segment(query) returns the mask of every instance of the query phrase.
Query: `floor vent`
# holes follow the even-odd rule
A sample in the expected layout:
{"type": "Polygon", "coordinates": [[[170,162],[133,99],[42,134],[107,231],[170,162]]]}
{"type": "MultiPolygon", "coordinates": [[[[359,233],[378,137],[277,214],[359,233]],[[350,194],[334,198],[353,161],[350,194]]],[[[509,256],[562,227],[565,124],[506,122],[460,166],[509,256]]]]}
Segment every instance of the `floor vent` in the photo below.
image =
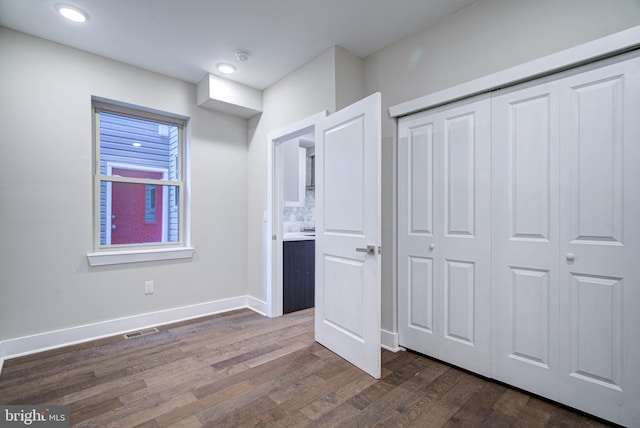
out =
{"type": "Polygon", "coordinates": [[[141,330],[133,332],[127,333],[123,335],[124,339],[131,339],[148,335],[157,333],[160,331],[156,328],[149,328],[147,329],[141,330]]]}

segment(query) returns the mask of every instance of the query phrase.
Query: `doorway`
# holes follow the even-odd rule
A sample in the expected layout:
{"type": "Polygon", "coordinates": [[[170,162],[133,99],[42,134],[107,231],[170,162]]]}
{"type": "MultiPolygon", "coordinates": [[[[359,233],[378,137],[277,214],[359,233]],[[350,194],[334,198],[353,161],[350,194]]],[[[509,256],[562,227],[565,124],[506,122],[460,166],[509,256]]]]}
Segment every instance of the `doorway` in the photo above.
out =
{"type": "MultiPolygon", "coordinates": [[[[285,242],[311,241],[314,236],[314,215],[312,205],[312,198],[314,191],[311,176],[307,177],[307,173],[312,174],[312,163],[314,146],[315,126],[319,119],[326,117],[326,112],[321,112],[269,134],[268,163],[267,209],[265,213],[267,224],[266,236],[270,238],[270,244],[266,245],[267,316],[276,317],[285,314],[283,301],[284,297],[283,284],[285,274],[283,269],[284,259],[283,247],[285,242]]],[[[305,269],[301,269],[300,276],[313,278],[305,269]]],[[[298,306],[287,305],[293,309],[298,306]]],[[[307,243],[306,248],[313,248],[307,243]]]]}
{"type": "Polygon", "coordinates": [[[375,93],[330,115],[321,113],[273,134],[269,134],[267,155],[268,159],[267,209],[263,216],[267,223],[266,232],[268,316],[282,315],[282,245],[284,233],[279,204],[282,198],[278,177],[278,152],[284,141],[315,132],[316,231],[314,248],[315,253],[315,295],[314,328],[316,341],[376,378],[380,377],[380,349],[381,293],[380,267],[381,251],[380,235],[381,191],[380,157],[381,147],[381,93],[375,93]]]}

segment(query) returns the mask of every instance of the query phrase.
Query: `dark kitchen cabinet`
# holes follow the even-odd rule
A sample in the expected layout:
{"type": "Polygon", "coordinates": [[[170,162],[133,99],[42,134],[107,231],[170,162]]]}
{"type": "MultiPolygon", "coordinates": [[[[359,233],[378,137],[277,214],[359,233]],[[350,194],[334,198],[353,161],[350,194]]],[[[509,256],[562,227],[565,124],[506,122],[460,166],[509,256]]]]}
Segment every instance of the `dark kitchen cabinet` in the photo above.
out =
{"type": "Polygon", "coordinates": [[[283,313],[288,313],[313,307],[314,303],[315,267],[315,240],[301,240],[299,241],[287,241],[283,242],[283,313]]]}

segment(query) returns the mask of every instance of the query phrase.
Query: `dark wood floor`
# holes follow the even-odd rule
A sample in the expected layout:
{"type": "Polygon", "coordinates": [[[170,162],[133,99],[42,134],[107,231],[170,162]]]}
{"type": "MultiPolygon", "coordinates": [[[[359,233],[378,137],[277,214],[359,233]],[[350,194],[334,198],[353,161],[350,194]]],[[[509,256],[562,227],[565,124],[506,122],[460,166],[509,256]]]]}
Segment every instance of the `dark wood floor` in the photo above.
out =
{"type": "Polygon", "coordinates": [[[410,352],[382,352],[383,367],[382,378],[376,381],[313,341],[313,310],[297,312],[275,319],[264,318],[248,310],[241,310],[159,328],[159,333],[127,340],[120,336],[6,361],[0,377],[0,404],[65,404],[70,406],[72,426],[115,427],[201,427],[300,426],[371,427],[512,426],[535,427],[604,426],[584,416],[410,352]]]}

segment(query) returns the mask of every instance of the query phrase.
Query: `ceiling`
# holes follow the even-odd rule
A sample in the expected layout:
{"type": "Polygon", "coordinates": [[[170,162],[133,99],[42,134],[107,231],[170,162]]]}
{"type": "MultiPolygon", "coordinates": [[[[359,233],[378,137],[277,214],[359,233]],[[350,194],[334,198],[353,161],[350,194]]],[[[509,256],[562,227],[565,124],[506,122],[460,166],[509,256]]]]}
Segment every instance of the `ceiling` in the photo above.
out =
{"type": "Polygon", "coordinates": [[[218,74],[217,65],[223,62],[235,64],[237,70],[228,79],[259,89],[265,89],[335,44],[363,58],[403,37],[427,27],[443,17],[469,4],[475,0],[101,0],[0,0],[0,25],[76,48],[191,82],[197,83],[208,73],[218,74]],[[90,16],[86,23],[80,24],[67,21],[58,14],[55,6],[61,2],[84,10],[90,16]],[[239,48],[251,52],[250,59],[242,63],[234,55],[239,48]]]}

